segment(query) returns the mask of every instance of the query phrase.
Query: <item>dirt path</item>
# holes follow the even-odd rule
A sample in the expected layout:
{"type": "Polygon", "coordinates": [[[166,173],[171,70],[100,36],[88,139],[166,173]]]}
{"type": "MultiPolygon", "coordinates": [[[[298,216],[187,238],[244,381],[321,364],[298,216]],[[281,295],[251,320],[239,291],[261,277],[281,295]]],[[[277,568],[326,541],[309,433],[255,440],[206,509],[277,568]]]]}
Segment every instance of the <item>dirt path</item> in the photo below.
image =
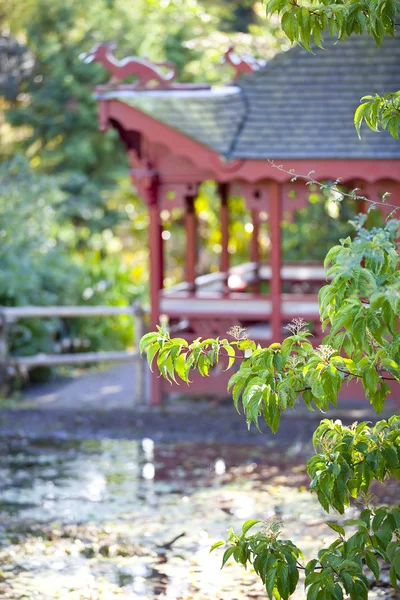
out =
{"type": "Polygon", "coordinates": [[[33,386],[24,393],[24,399],[30,406],[38,408],[79,410],[92,409],[112,409],[119,408],[132,409],[135,404],[135,396],[136,364],[125,363],[74,378],[33,386]]]}
{"type": "MultiPolygon", "coordinates": [[[[242,416],[236,413],[229,398],[225,400],[196,399],[169,397],[161,407],[150,407],[135,397],[135,370],[132,364],[122,364],[104,370],[82,375],[76,378],[33,387],[26,392],[23,399],[15,403],[12,408],[0,408],[0,435],[19,435],[31,437],[55,437],[137,439],[147,436],[157,440],[178,441],[220,441],[268,445],[273,441],[301,445],[309,443],[317,422],[325,416],[318,412],[309,412],[300,401],[294,411],[289,411],[283,416],[279,433],[274,437],[264,425],[262,436],[253,426],[249,432],[242,416]]],[[[343,403],[327,416],[331,418],[340,418],[345,422],[377,419],[366,402],[343,403]]],[[[384,417],[396,412],[396,408],[388,402],[384,417]]]]}

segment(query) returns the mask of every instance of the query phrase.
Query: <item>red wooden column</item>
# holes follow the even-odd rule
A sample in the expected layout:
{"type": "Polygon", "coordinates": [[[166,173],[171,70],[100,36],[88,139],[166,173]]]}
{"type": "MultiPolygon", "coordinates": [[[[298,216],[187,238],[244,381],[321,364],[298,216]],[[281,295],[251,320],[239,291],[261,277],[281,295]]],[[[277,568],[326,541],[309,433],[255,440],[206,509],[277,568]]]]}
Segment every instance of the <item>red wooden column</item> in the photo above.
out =
{"type": "Polygon", "coordinates": [[[228,184],[224,183],[218,185],[218,190],[221,202],[220,211],[221,242],[220,272],[225,274],[224,283],[225,291],[228,292],[228,283],[230,260],[228,248],[229,244],[229,208],[228,204],[229,194],[229,189],[228,184]]]}
{"type": "Polygon", "coordinates": [[[281,327],[282,323],[281,310],[281,297],[282,293],[281,278],[281,216],[282,212],[281,195],[281,188],[279,183],[271,180],[268,185],[268,197],[270,228],[271,250],[270,256],[271,274],[271,292],[272,312],[271,317],[272,337],[275,342],[281,340],[281,327]]]}
{"type": "Polygon", "coordinates": [[[159,290],[162,290],[164,286],[165,270],[165,265],[164,252],[165,244],[164,240],[162,236],[164,229],[162,221],[160,217],[160,207],[159,210],[159,235],[158,233],[159,239],[159,290]]]}
{"type": "Polygon", "coordinates": [[[196,198],[193,196],[186,196],[185,201],[185,221],[186,243],[186,280],[189,286],[189,291],[194,293],[195,289],[196,268],[197,260],[197,222],[194,202],[196,198]]]}
{"type": "MultiPolygon", "coordinates": [[[[149,257],[150,261],[149,270],[150,294],[150,306],[151,304],[150,322],[151,330],[155,330],[160,318],[160,294],[163,284],[163,247],[161,235],[162,231],[160,215],[159,196],[159,188],[158,181],[155,177],[147,191],[147,197],[149,208],[149,257]]],[[[160,405],[162,402],[162,382],[160,377],[156,370],[151,374],[150,389],[150,405],[160,405]]]]}
{"type": "MultiPolygon", "coordinates": [[[[259,244],[259,234],[260,228],[259,211],[253,208],[251,212],[253,228],[251,243],[251,262],[258,263],[255,271],[255,275],[259,276],[259,264],[260,259],[259,244]]],[[[260,289],[260,285],[259,281],[253,285],[252,288],[253,293],[258,293],[260,289]]]]}

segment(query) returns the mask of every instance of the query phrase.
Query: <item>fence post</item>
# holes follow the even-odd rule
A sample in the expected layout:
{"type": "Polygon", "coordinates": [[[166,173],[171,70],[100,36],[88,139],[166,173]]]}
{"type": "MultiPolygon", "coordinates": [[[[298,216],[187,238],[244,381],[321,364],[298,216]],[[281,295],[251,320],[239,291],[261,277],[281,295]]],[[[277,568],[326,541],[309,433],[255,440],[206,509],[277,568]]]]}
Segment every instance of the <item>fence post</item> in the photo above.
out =
{"type": "MultiPolygon", "coordinates": [[[[139,356],[136,362],[136,371],[135,390],[136,388],[135,401],[136,404],[142,404],[146,402],[145,370],[145,361],[139,356]]],[[[140,302],[136,302],[133,307],[134,321],[134,347],[139,351],[140,340],[145,333],[145,326],[144,317],[146,312],[140,302]]]]}
{"type": "Polygon", "coordinates": [[[5,394],[7,389],[8,361],[8,355],[7,322],[6,315],[2,312],[0,312],[0,394],[5,394]]]}

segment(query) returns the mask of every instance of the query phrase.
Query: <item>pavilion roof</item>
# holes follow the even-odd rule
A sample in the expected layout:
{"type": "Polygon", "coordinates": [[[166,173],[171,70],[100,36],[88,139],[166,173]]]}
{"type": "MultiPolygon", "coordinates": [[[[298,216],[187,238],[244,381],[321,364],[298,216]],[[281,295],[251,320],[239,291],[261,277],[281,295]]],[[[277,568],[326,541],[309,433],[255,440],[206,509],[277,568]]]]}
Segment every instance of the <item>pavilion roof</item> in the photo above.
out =
{"type": "Polygon", "coordinates": [[[326,40],[325,50],[314,48],[315,56],[299,46],[277,56],[263,69],[241,80],[241,87],[249,105],[249,110],[241,133],[233,152],[235,157],[250,158],[400,158],[400,143],[387,134],[378,134],[363,126],[360,141],[353,125],[354,113],[362,96],[400,90],[400,37],[385,39],[380,49],[368,36],[356,36],[345,42],[335,43],[333,39],[326,40]]]}
{"type": "Polygon", "coordinates": [[[102,93],[96,97],[120,100],[147,114],[203,144],[210,147],[222,156],[230,156],[238,131],[242,124],[246,113],[244,100],[240,88],[233,86],[225,87],[203,90],[193,90],[115,91],[102,93]]]}
{"type": "Polygon", "coordinates": [[[378,134],[363,126],[360,141],[353,125],[354,112],[362,96],[372,93],[382,93],[400,89],[400,38],[386,38],[379,49],[368,36],[358,36],[336,44],[332,38],[325,41],[325,51],[316,47],[313,54],[298,46],[276,56],[263,68],[241,78],[237,85],[208,90],[178,91],[109,91],[101,94],[102,98],[117,98],[207,146],[227,158],[267,159],[310,158],[400,158],[400,143],[386,134],[378,134]]]}

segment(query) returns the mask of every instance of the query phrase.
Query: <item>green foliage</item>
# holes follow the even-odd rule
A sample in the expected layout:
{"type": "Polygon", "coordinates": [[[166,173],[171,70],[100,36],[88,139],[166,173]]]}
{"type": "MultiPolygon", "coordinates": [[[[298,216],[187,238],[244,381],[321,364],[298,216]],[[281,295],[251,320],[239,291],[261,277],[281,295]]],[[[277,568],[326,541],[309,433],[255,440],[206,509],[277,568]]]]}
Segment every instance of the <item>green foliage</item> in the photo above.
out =
{"type": "Polygon", "coordinates": [[[335,522],[327,524],[341,536],[328,547],[319,551],[318,558],[310,561],[305,568],[307,592],[307,600],[315,600],[321,598],[329,600],[343,600],[345,595],[352,600],[367,600],[369,585],[362,566],[366,565],[377,581],[379,579],[380,567],[378,560],[386,560],[390,565],[390,580],[393,587],[397,587],[397,582],[400,578],[399,560],[400,554],[400,543],[398,534],[400,519],[400,508],[381,507],[375,510],[366,508],[362,511],[359,519],[348,520],[341,526],[335,522]],[[357,528],[356,532],[347,537],[347,527],[357,528]]]}
{"type": "Polygon", "coordinates": [[[372,130],[379,131],[379,125],[390,133],[395,139],[399,139],[400,113],[400,91],[393,93],[387,93],[383,96],[376,94],[373,96],[366,96],[361,99],[361,103],[357,109],[354,116],[354,122],[357,132],[360,138],[360,131],[363,120],[372,130]]]}
{"type": "MultiPolygon", "coordinates": [[[[14,305],[33,304],[126,303],[146,292],[147,234],[148,215],[143,203],[131,190],[125,152],[114,130],[101,134],[98,129],[96,101],[92,97],[94,85],[107,82],[109,75],[99,64],[83,64],[78,56],[101,40],[116,40],[118,58],[131,55],[148,56],[155,61],[170,60],[177,63],[180,81],[231,81],[232,69],[219,63],[230,42],[237,43],[239,52],[273,55],[284,42],[277,23],[267,24],[252,1],[244,11],[229,0],[223,7],[200,0],[158,3],[151,0],[138,0],[134,4],[119,0],[94,0],[88,4],[77,0],[15,0],[1,4],[2,30],[2,55],[0,79],[0,110],[1,160],[8,161],[18,152],[24,153],[35,172],[15,178],[11,193],[19,197],[1,216],[0,230],[15,231],[13,245],[2,245],[8,253],[2,275],[1,303],[14,305]],[[38,228],[27,231],[27,224],[31,216],[38,228]],[[38,207],[39,200],[49,206],[45,217],[45,207],[38,207]],[[236,32],[246,29],[251,26],[251,35],[236,32]],[[38,197],[31,200],[30,184],[38,197]],[[20,259],[29,253],[30,259],[20,259]],[[51,178],[39,177],[47,173],[51,178]]],[[[125,318],[100,320],[40,321],[20,322],[11,328],[12,349],[20,353],[91,348],[131,344],[132,335],[125,318]]],[[[202,236],[206,249],[201,267],[205,271],[216,267],[215,246],[220,242],[216,201],[210,185],[205,184],[198,200],[202,236]]],[[[182,273],[181,216],[174,223],[168,214],[164,225],[172,234],[168,247],[167,283],[176,283],[182,273]]],[[[249,234],[242,231],[243,211],[238,210],[238,222],[231,225],[233,262],[247,255],[249,234]]],[[[10,163],[4,162],[1,175],[3,179],[10,163]]]]}
{"type": "MultiPolygon", "coordinates": [[[[0,305],[7,306],[37,305],[124,304],[132,301],[142,293],[140,286],[132,283],[131,272],[118,257],[101,248],[97,250],[90,248],[82,255],[71,252],[70,244],[74,247],[76,243],[75,231],[60,223],[60,217],[68,200],[55,178],[38,174],[30,168],[26,160],[18,156],[14,160],[0,164],[0,262],[2,267],[0,273],[0,305]]],[[[117,319],[31,320],[21,320],[11,325],[9,335],[11,352],[28,355],[38,352],[80,351],[124,347],[132,342],[132,322],[122,317],[117,319]]]]}
{"type": "Polygon", "coordinates": [[[326,0],[319,2],[312,0],[302,5],[297,2],[291,2],[287,0],[268,0],[266,7],[267,15],[279,14],[281,21],[281,27],[292,42],[297,41],[310,51],[311,49],[310,43],[312,39],[317,46],[322,47],[323,40],[322,35],[326,31],[332,36],[336,36],[343,41],[353,34],[360,34],[365,31],[374,38],[375,42],[380,45],[386,35],[395,35],[395,21],[398,4],[397,0],[381,0],[377,2],[373,0],[361,1],[338,0],[334,1],[326,0]]]}
{"type": "MultiPolygon", "coordinates": [[[[345,594],[352,600],[367,600],[369,585],[364,572],[364,564],[371,571],[375,579],[379,580],[380,570],[380,563],[383,559],[390,564],[390,582],[395,588],[400,578],[400,539],[399,535],[400,509],[382,506],[377,509],[364,509],[358,519],[347,520],[341,525],[335,522],[328,522],[329,527],[340,536],[330,546],[319,551],[317,557],[303,566],[300,561],[303,557],[301,550],[288,540],[279,540],[281,523],[271,521],[263,523],[262,529],[251,535],[246,535],[248,531],[260,522],[255,520],[244,522],[241,534],[237,536],[230,528],[227,542],[228,546],[223,555],[222,568],[230,558],[245,566],[251,564],[265,586],[269,600],[286,600],[296,589],[299,579],[299,570],[305,570],[305,586],[307,590],[307,600],[343,600],[345,594]],[[348,536],[347,529],[357,530],[348,536]]],[[[218,541],[211,547],[211,551],[224,545],[224,541],[218,541]]]]}
{"type": "MultiPolygon", "coordinates": [[[[140,350],[146,353],[150,366],[156,361],[158,371],[168,380],[189,382],[192,369],[206,377],[218,364],[230,369],[239,361],[239,367],[230,379],[229,386],[236,409],[244,412],[248,425],[264,420],[274,433],[278,430],[281,413],[293,408],[299,396],[309,409],[328,410],[331,404],[336,405],[339,391],[348,380],[356,379],[361,382],[367,397],[377,412],[382,410],[391,382],[400,382],[400,337],[398,323],[400,290],[399,253],[399,221],[389,219],[384,228],[365,229],[366,215],[354,219],[356,237],[343,239],[329,251],[324,264],[332,281],[321,289],[319,297],[322,325],[330,330],[319,347],[313,348],[304,320],[296,319],[288,327],[290,335],[282,342],[263,348],[248,339],[243,328],[235,327],[230,332],[232,339],[196,339],[191,344],[181,338],[172,339],[162,328],[143,336],[140,350]]],[[[364,508],[359,519],[329,525],[340,537],[304,567],[299,563],[301,552],[289,541],[278,541],[278,529],[264,529],[251,536],[245,534],[256,522],[245,523],[241,535],[230,534],[222,564],[231,558],[244,565],[251,563],[265,585],[269,599],[287,599],[297,586],[298,569],[304,569],[308,600],[343,600],[346,594],[351,600],[366,599],[368,595],[368,581],[364,572],[365,565],[379,578],[379,560],[390,562],[390,581],[395,588],[400,577],[400,508],[380,507],[376,509],[364,508]],[[357,531],[348,537],[346,527],[355,527],[357,531]]],[[[342,514],[352,498],[367,498],[373,480],[386,481],[390,476],[400,480],[400,417],[395,416],[372,427],[365,422],[347,427],[339,421],[323,420],[313,436],[316,453],[307,463],[312,488],[325,511],[333,509],[342,514]]]]}
{"type": "Polygon", "coordinates": [[[305,321],[297,320],[287,328],[293,333],[281,343],[275,343],[263,348],[233,332],[238,337],[233,341],[222,339],[197,339],[191,344],[180,338],[172,339],[164,332],[151,333],[143,338],[141,350],[147,352],[150,364],[158,352],[157,365],[164,377],[175,381],[175,373],[184,381],[189,381],[191,369],[198,369],[204,376],[219,363],[221,358],[228,359],[227,368],[231,368],[236,359],[240,359],[240,369],[230,378],[229,386],[237,410],[241,401],[248,425],[253,422],[257,427],[261,414],[274,433],[278,428],[281,412],[293,407],[299,394],[309,409],[328,410],[330,404],[336,405],[338,393],[346,381],[357,379],[361,381],[366,395],[378,413],[381,411],[390,388],[388,381],[400,381],[400,335],[396,328],[399,309],[400,274],[396,239],[400,222],[391,220],[384,229],[367,231],[357,222],[358,233],[355,239],[347,238],[331,249],[326,258],[327,274],[333,276],[332,282],[322,288],[319,295],[320,309],[323,327],[330,326],[330,332],[317,349],[311,345],[305,321]]]}
{"type": "Polygon", "coordinates": [[[365,421],[347,428],[339,421],[333,422],[327,419],[323,420],[314,434],[313,440],[315,449],[320,452],[308,461],[308,473],[311,479],[311,489],[316,491],[320,503],[328,512],[330,507],[343,514],[345,507],[350,505],[350,498],[356,498],[362,493],[367,494],[372,480],[383,481],[391,476],[400,479],[400,417],[395,416],[386,421],[379,421],[372,429],[365,421]]]}
{"type": "MultiPolygon", "coordinates": [[[[221,70],[220,59],[231,41],[228,34],[215,38],[215,48],[204,42],[210,34],[219,30],[243,29],[236,21],[233,3],[218,7],[210,3],[197,0],[157,3],[152,0],[137,0],[134,4],[119,0],[94,0],[89,4],[74,0],[14,0],[2,9],[2,20],[10,35],[23,41],[35,60],[33,72],[15,82],[14,102],[7,108],[6,117],[17,135],[15,141],[19,149],[26,150],[41,169],[83,172],[102,181],[113,176],[113,170],[126,166],[126,157],[121,145],[116,140],[116,132],[111,130],[105,134],[98,131],[96,102],[92,97],[93,86],[108,81],[110,75],[98,64],[87,65],[78,59],[79,55],[99,41],[115,40],[118,45],[116,52],[118,58],[135,55],[146,56],[155,61],[169,60],[176,64],[181,81],[217,81],[232,76],[231,69],[221,70]]],[[[278,29],[276,24],[260,26],[261,20],[253,10],[255,2],[249,2],[249,10],[258,26],[257,35],[267,33],[272,47],[280,47],[269,33],[278,29]]]]}
{"type": "MultiPolygon", "coordinates": [[[[303,557],[302,552],[289,540],[279,540],[280,530],[280,523],[272,521],[265,522],[262,529],[256,533],[248,536],[246,535],[249,530],[260,522],[256,520],[250,520],[243,524],[241,534],[237,535],[230,529],[228,541],[228,547],[223,556],[222,568],[230,558],[245,566],[250,563],[265,586],[269,600],[287,600],[296,589],[299,579],[299,565],[298,560],[303,557]]],[[[221,541],[216,543],[211,547],[211,551],[225,543],[221,541]]]]}
{"type": "Polygon", "coordinates": [[[356,211],[356,204],[339,202],[330,195],[328,190],[324,193],[310,189],[310,193],[307,206],[294,211],[293,219],[282,222],[282,255],[284,261],[307,261],[314,260],[323,261],[330,248],[337,243],[338,239],[352,234],[354,230],[349,223],[350,219],[354,218],[356,211]]]}
{"type": "MultiPolygon", "coordinates": [[[[396,17],[399,13],[400,4],[398,0],[322,0],[308,0],[302,3],[297,0],[268,0],[266,4],[266,11],[268,18],[278,14],[283,31],[292,43],[297,42],[311,52],[312,44],[323,49],[323,35],[326,33],[343,41],[352,35],[361,34],[365,32],[373,38],[376,44],[380,46],[385,36],[394,36],[396,32],[396,17]]],[[[377,131],[379,125],[391,135],[397,139],[399,134],[400,118],[400,91],[384,93],[384,95],[366,96],[361,99],[361,103],[356,112],[354,120],[358,135],[363,121],[372,129],[377,131]]]]}

